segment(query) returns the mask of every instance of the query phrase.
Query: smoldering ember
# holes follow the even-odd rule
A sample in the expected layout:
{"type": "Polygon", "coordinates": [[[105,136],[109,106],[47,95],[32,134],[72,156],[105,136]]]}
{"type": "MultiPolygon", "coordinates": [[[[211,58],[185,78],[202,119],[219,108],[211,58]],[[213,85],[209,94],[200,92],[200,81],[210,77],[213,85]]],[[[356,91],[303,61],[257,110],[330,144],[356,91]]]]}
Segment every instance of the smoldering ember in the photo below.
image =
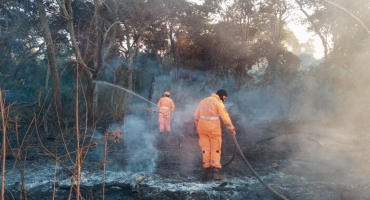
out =
{"type": "Polygon", "coordinates": [[[368,66],[370,51],[370,1],[318,0],[120,0],[62,0],[0,1],[0,67],[1,199],[55,200],[74,199],[82,200],[109,199],[172,199],[187,200],[220,199],[361,200],[370,200],[370,123],[370,70],[368,66]]]}

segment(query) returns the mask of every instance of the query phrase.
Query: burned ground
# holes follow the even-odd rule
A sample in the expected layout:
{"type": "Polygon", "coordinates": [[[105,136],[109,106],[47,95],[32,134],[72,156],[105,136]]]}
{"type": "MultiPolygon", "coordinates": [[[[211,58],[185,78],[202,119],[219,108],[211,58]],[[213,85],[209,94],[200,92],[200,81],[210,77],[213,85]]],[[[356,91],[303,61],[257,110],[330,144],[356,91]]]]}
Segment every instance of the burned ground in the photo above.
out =
{"type": "MultiPolygon", "coordinates": [[[[207,180],[201,162],[197,135],[194,131],[192,123],[188,122],[176,131],[166,134],[158,134],[155,121],[148,120],[149,126],[153,129],[150,133],[153,138],[153,151],[159,153],[154,155],[155,159],[155,169],[150,173],[143,171],[127,170],[127,163],[131,162],[132,154],[141,149],[132,150],[125,142],[125,134],[116,140],[109,140],[105,149],[103,143],[91,138],[97,136],[97,131],[89,131],[89,136],[86,140],[92,139],[88,148],[89,152],[83,161],[82,176],[82,195],[84,199],[268,199],[280,199],[265,187],[253,174],[239,154],[234,155],[235,151],[235,145],[230,134],[226,130],[223,136],[223,152],[222,161],[225,165],[222,170],[225,178],[221,181],[207,180]],[[107,162],[102,158],[106,149],[107,162]]],[[[366,199],[370,196],[369,183],[366,177],[368,170],[362,165],[358,164],[357,160],[367,160],[367,154],[362,152],[362,147],[367,144],[366,139],[353,139],[351,146],[347,146],[345,151],[334,150],[334,146],[343,145],[349,145],[336,139],[327,139],[330,137],[322,127],[328,128],[333,125],[327,122],[318,121],[306,122],[293,122],[285,120],[249,122],[248,129],[237,127],[237,141],[249,163],[264,182],[279,193],[289,199],[366,199]],[[320,155],[333,151],[332,157],[328,158],[320,155]]],[[[67,157],[66,146],[72,156],[76,144],[73,131],[60,135],[52,135],[45,133],[27,133],[26,139],[27,146],[20,159],[16,159],[16,149],[17,141],[13,134],[11,142],[13,150],[6,159],[6,199],[20,199],[23,191],[27,191],[27,199],[68,199],[71,189],[70,185],[74,159],[67,157]]],[[[147,169],[140,163],[136,162],[137,169],[147,169]]],[[[20,133],[18,140],[23,139],[20,133]]],[[[238,119],[233,120],[239,125],[238,119]]],[[[105,132],[105,127],[100,133],[105,132]]]]}

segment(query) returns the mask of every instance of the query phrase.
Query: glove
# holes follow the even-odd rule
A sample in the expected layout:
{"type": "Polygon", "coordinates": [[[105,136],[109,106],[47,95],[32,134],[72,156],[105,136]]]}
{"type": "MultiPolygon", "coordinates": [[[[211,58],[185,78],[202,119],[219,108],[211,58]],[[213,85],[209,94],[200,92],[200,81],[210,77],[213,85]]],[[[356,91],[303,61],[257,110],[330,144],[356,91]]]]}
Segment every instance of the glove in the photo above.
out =
{"type": "Polygon", "coordinates": [[[196,121],[194,121],[194,126],[193,127],[196,133],[199,134],[197,130],[198,124],[198,122],[196,121]]]}

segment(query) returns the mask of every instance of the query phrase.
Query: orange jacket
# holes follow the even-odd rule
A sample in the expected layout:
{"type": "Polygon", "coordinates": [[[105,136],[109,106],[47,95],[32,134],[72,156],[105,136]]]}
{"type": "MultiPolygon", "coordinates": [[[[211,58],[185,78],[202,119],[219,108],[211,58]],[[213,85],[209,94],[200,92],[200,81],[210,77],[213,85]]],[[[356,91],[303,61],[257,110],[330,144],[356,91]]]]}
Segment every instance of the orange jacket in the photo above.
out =
{"type": "Polygon", "coordinates": [[[208,97],[200,101],[200,102],[195,113],[194,114],[195,121],[198,131],[198,132],[202,132],[217,131],[221,132],[221,126],[219,118],[220,116],[227,129],[231,131],[235,129],[232,123],[228,113],[223,103],[217,94],[212,93],[211,96],[208,97]]]}
{"type": "Polygon", "coordinates": [[[172,99],[168,97],[163,97],[161,98],[160,98],[157,104],[157,105],[160,109],[160,111],[167,112],[169,111],[172,112],[175,110],[175,105],[172,99]]]}

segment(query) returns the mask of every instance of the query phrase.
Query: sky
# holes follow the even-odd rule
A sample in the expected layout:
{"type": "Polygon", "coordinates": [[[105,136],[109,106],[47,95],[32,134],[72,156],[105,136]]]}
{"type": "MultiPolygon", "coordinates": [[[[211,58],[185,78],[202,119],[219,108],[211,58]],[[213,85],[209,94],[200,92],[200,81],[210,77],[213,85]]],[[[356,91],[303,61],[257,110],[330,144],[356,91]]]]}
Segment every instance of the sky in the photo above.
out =
{"type": "Polygon", "coordinates": [[[319,36],[311,32],[307,32],[306,28],[307,27],[302,25],[300,26],[293,23],[288,23],[288,27],[296,36],[301,44],[304,43],[306,43],[309,39],[313,39],[314,43],[315,51],[314,57],[317,59],[321,59],[324,55],[324,47],[323,47],[321,42],[319,36]]]}

